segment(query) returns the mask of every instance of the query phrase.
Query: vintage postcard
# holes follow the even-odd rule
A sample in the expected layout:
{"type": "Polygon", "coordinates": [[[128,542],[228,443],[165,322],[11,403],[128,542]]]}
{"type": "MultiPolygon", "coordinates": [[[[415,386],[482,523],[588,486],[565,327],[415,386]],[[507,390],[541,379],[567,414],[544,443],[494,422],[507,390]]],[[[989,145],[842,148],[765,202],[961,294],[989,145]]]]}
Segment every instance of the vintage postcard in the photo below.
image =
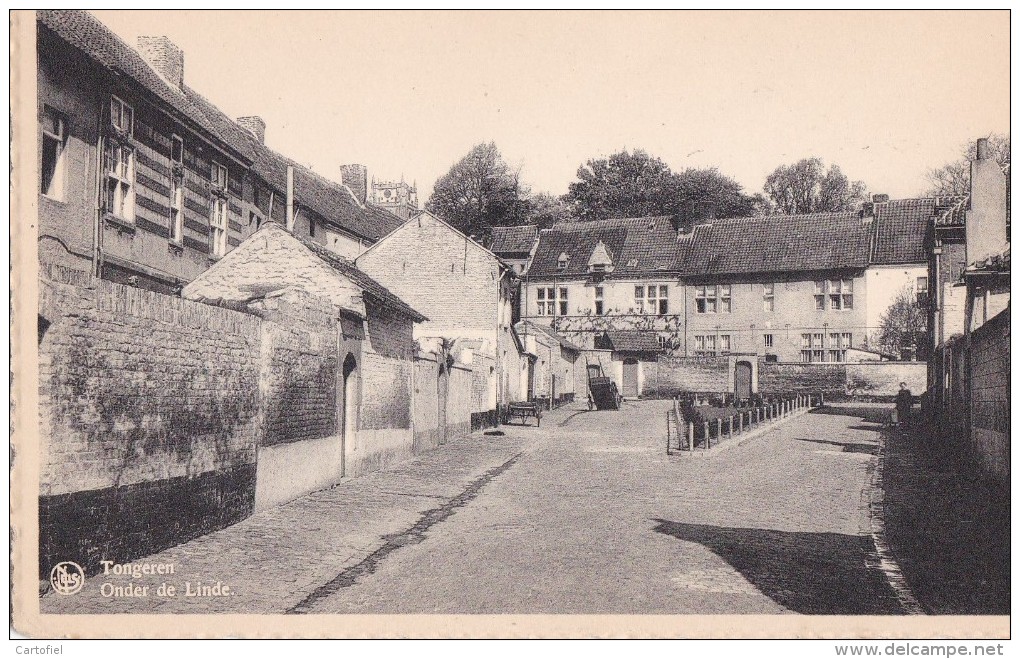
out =
{"type": "Polygon", "coordinates": [[[14,630],[30,638],[216,637],[964,639],[987,644],[1010,636],[1010,14],[1000,11],[347,12],[38,10],[12,12],[13,553],[14,630]]]}

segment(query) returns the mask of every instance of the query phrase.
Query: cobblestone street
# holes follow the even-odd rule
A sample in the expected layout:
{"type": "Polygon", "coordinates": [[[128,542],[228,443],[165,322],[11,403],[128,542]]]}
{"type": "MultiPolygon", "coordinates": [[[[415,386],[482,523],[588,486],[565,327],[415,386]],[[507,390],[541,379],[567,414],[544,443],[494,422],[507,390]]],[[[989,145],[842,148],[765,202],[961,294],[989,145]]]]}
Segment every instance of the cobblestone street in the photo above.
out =
{"type": "Polygon", "coordinates": [[[241,523],[134,563],[172,563],[174,575],[134,578],[99,575],[88,580],[83,591],[73,596],[44,595],[43,613],[183,612],[398,613],[667,613],[690,614],[739,613],[887,614],[909,612],[902,592],[894,591],[872,536],[876,526],[869,512],[881,497],[873,489],[880,450],[880,414],[875,410],[826,408],[792,419],[763,435],[715,454],[664,455],[665,401],[627,403],[619,413],[561,409],[543,416],[541,428],[504,425],[505,436],[473,434],[390,470],[349,481],[247,519],[241,523]],[[221,582],[231,587],[229,597],[181,597],[189,580],[193,587],[221,582]],[[149,597],[103,597],[103,584],[123,584],[149,585],[149,597]],[[178,585],[177,597],[154,596],[161,582],[178,585]]]}

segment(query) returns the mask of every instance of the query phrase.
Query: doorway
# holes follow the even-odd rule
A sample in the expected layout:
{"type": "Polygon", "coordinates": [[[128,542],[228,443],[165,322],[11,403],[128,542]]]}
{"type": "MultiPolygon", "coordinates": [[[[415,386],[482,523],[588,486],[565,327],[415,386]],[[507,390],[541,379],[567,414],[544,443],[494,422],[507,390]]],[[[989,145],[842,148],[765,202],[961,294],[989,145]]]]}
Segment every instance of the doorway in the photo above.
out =
{"type": "Polygon", "coordinates": [[[343,364],[343,398],[341,428],[341,478],[346,476],[347,441],[353,439],[357,426],[357,362],[353,354],[348,353],[343,364]]]}
{"type": "Polygon", "coordinates": [[[637,358],[625,358],[623,362],[623,396],[636,399],[639,395],[639,379],[640,365],[637,358]]]}
{"type": "Polygon", "coordinates": [[[745,401],[751,399],[752,389],[752,365],[746,361],[740,361],[735,364],[734,377],[734,396],[737,401],[745,401]]]}

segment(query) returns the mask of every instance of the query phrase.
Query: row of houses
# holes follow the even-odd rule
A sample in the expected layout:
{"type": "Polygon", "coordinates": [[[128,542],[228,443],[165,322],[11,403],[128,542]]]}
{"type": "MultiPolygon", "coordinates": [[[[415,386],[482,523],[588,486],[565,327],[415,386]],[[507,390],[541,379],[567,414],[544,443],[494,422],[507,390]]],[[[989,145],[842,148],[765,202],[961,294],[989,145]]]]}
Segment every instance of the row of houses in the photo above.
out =
{"type": "Polygon", "coordinates": [[[39,158],[38,248],[42,291],[39,313],[42,478],[40,484],[40,568],[48,571],[55,560],[74,560],[93,570],[101,558],[138,556],[226,525],[258,510],[438,446],[453,435],[497,423],[501,407],[512,400],[567,397],[558,360],[570,349],[517,331],[512,304],[514,268],[439,218],[418,211],[414,185],[371,181],[360,164],[339,167],[340,182],[320,175],[265,145],[266,124],[256,116],[232,119],[185,83],[184,53],[165,37],[141,37],[133,48],[85,11],[39,11],[37,15],[39,158]]]}

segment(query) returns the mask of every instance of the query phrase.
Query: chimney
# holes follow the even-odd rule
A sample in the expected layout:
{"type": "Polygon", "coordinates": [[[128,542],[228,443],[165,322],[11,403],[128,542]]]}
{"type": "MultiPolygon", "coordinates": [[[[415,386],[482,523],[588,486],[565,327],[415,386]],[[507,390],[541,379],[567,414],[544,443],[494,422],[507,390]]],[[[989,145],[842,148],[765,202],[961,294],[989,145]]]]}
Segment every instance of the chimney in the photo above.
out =
{"type": "Polygon", "coordinates": [[[184,52],[166,36],[139,36],[137,40],[138,49],[141,55],[156,72],[168,82],[179,89],[183,89],[184,65],[184,52]]]}
{"type": "Polygon", "coordinates": [[[1007,189],[1005,176],[999,163],[991,157],[987,139],[979,139],[977,143],[976,156],[971,162],[970,183],[970,206],[966,213],[965,229],[966,239],[966,259],[968,265],[1002,252],[1008,244],[1006,228],[1007,189]]]}
{"type": "Polygon", "coordinates": [[[871,200],[872,198],[872,204],[886,203],[889,202],[889,194],[873,194],[871,200]]]}
{"type": "Polygon", "coordinates": [[[247,116],[237,118],[237,124],[250,133],[257,139],[260,144],[265,144],[265,133],[266,125],[264,120],[258,116],[247,116]]]}
{"type": "Polygon", "coordinates": [[[367,200],[368,187],[367,167],[360,164],[346,164],[341,166],[341,182],[348,187],[361,204],[365,204],[367,200]]]}

